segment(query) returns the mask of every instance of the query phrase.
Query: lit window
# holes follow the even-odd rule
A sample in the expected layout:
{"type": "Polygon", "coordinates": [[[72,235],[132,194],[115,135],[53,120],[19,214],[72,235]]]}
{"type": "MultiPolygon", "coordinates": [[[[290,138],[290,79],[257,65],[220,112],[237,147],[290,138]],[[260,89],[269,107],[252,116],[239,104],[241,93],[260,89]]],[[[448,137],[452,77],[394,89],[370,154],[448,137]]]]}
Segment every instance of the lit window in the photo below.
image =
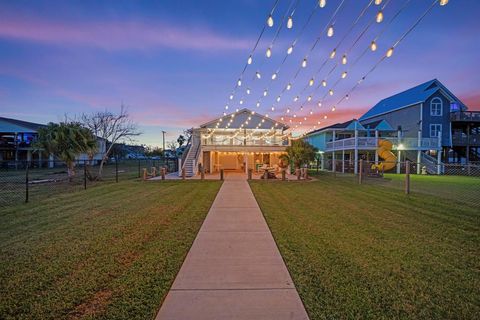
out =
{"type": "Polygon", "coordinates": [[[435,138],[439,136],[439,134],[442,130],[442,125],[440,124],[430,124],[430,137],[435,138]]]}
{"type": "Polygon", "coordinates": [[[430,115],[433,116],[442,116],[443,103],[441,99],[437,97],[436,97],[432,99],[430,105],[430,115]]]}

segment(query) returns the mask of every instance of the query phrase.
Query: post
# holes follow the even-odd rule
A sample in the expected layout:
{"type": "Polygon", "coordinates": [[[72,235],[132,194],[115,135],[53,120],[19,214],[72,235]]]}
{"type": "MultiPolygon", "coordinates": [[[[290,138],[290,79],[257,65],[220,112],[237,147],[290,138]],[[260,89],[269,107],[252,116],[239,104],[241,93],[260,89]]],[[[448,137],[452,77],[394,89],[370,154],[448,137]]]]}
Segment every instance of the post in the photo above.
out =
{"type": "Polygon", "coordinates": [[[354,152],[354,174],[358,174],[358,139],[358,131],[359,130],[355,129],[355,135],[354,152]]]}
{"type": "Polygon", "coordinates": [[[422,144],[421,146],[422,136],[422,131],[420,130],[418,131],[417,144],[417,168],[416,173],[419,175],[421,171],[421,150],[422,144]]]}
{"type": "Polygon", "coordinates": [[[377,148],[375,150],[375,165],[378,165],[379,159],[378,150],[378,146],[379,134],[378,130],[375,130],[375,145],[377,148]]]}
{"type": "Polygon", "coordinates": [[[335,174],[336,170],[336,155],[334,150],[332,153],[332,170],[335,174]]]}
{"type": "MultiPolygon", "coordinates": [[[[396,168],[397,174],[400,174],[401,170],[401,152],[402,151],[398,150],[397,155],[397,163],[396,168]]],[[[401,145],[402,137],[402,132],[399,126],[399,128],[397,131],[397,145],[399,146],[401,145]]]]}
{"type": "Polygon", "coordinates": [[[28,203],[29,199],[29,163],[27,162],[26,168],[25,185],[25,203],[28,203]]]}
{"type": "Polygon", "coordinates": [[[186,175],[185,168],[182,168],[181,172],[181,176],[184,181],[186,177],[186,175]]]}
{"type": "Polygon", "coordinates": [[[224,168],[220,169],[220,180],[223,181],[224,179],[224,169],[222,169],[224,168]]]}
{"type": "Polygon", "coordinates": [[[410,192],[410,162],[408,159],[406,162],[406,167],[405,184],[405,194],[409,194],[410,192]]]}
{"type": "Polygon", "coordinates": [[[252,173],[253,169],[249,168],[248,171],[248,180],[252,180],[252,173]]]}
{"type": "Polygon", "coordinates": [[[400,150],[398,150],[397,165],[397,169],[396,167],[397,174],[400,174],[401,172],[401,156],[402,154],[400,150]]]}
{"type": "Polygon", "coordinates": [[[118,159],[115,155],[115,175],[116,183],[118,183],[118,159]]]}
{"type": "Polygon", "coordinates": [[[437,160],[437,174],[440,175],[442,171],[441,168],[441,161],[442,145],[442,141],[441,136],[442,138],[442,133],[440,132],[438,132],[438,143],[437,160]]]}
{"type": "Polygon", "coordinates": [[[182,161],[180,157],[178,160],[178,176],[182,176],[181,175],[182,161]]]}
{"type": "Polygon", "coordinates": [[[298,169],[294,169],[296,170],[297,180],[300,180],[301,176],[301,169],[300,168],[296,168],[298,169]]]}
{"type": "Polygon", "coordinates": [[[205,172],[203,164],[199,166],[201,167],[200,168],[201,180],[204,180],[205,178],[205,172]]]}
{"type": "Polygon", "coordinates": [[[161,170],[161,179],[164,180],[165,180],[165,171],[166,171],[165,167],[162,167],[161,170]]]}
{"type": "Polygon", "coordinates": [[[281,171],[282,175],[282,181],[285,181],[286,179],[286,171],[284,170],[281,171]]]}
{"type": "Polygon", "coordinates": [[[358,182],[360,184],[362,184],[363,172],[363,160],[360,160],[359,165],[358,182]]]}
{"type": "Polygon", "coordinates": [[[84,176],[83,178],[84,182],[83,180],[84,184],[84,190],[88,189],[87,188],[87,176],[86,165],[86,161],[84,161],[84,176]]]}
{"type": "Polygon", "coordinates": [[[342,150],[342,173],[345,173],[345,150],[342,150]]]}
{"type": "Polygon", "coordinates": [[[140,179],[141,175],[141,171],[140,160],[138,160],[138,176],[140,179]]]}
{"type": "Polygon", "coordinates": [[[143,179],[144,181],[147,180],[147,169],[145,168],[143,168],[143,179]]]}

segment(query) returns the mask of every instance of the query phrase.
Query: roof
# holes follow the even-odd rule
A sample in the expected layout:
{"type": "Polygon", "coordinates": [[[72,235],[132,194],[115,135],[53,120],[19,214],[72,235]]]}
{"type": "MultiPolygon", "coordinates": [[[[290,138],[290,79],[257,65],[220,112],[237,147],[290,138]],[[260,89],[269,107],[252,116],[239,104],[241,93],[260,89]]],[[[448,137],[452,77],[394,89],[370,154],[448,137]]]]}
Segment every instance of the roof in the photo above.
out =
{"type": "Polygon", "coordinates": [[[439,81],[437,79],[433,79],[402,92],[389,97],[382,100],[360,117],[360,121],[364,120],[387,113],[414,105],[419,103],[423,103],[435,93],[440,90],[441,90],[450,101],[458,103],[462,109],[467,109],[465,105],[454,95],[439,81]]]}
{"type": "Polygon", "coordinates": [[[365,121],[366,122],[362,122],[362,124],[367,130],[371,130],[388,131],[396,131],[387,121],[383,119],[379,119],[371,122],[365,121]]]}
{"type": "Polygon", "coordinates": [[[8,125],[9,126],[1,125],[0,126],[0,131],[5,132],[37,132],[38,129],[47,126],[43,124],[34,123],[20,120],[2,117],[0,117],[0,122],[7,123],[8,125]]]}
{"type": "MultiPolygon", "coordinates": [[[[261,123],[260,129],[269,129],[274,127],[285,130],[289,128],[289,126],[285,124],[278,122],[273,119],[250,110],[245,108],[235,112],[231,113],[221,117],[213,120],[201,125],[200,128],[215,128],[217,125],[217,123],[222,123],[226,124],[227,119],[231,119],[233,120],[228,128],[237,129],[241,127],[247,129],[256,129],[258,124],[261,123]],[[248,124],[245,122],[248,121],[248,124]]],[[[225,127],[225,125],[220,125],[220,129],[225,127]]]]}
{"type": "Polygon", "coordinates": [[[338,123],[312,131],[306,134],[307,135],[315,134],[318,133],[326,131],[341,130],[354,130],[356,129],[361,130],[365,130],[365,128],[355,119],[353,119],[342,123],[338,123]]]}

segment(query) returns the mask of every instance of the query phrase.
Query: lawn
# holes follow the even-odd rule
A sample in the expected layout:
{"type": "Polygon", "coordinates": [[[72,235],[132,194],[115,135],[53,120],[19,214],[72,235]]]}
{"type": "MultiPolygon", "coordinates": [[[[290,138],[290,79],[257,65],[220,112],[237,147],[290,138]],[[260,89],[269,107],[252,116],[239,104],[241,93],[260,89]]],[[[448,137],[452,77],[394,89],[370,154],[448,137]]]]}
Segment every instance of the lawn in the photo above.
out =
{"type": "Polygon", "coordinates": [[[102,185],[85,191],[61,194],[33,203],[4,208],[0,212],[0,319],[153,319],[199,229],[220,186],[220,182],[210,181],[144,182],[131,180],[102,185]]]}
{"type": "MultiPolygon", "coordinates": [[[[357,185],[350,179],[335,178],[331,176],[319,176],[319,181],[302,183],[294,182],[286,183],[254,181],[250,184],[264,214],[311,319],[335,319],[339,318],[378,319],[416,318],[427,319],[475,319],[480,313],[480,224],[478,207],[474,207],[467,203],[453,202],[442,196],[438,197],[419,193],[405,195],[398,189],[385,187],[378,183],[357,185]]],[[[462,192],[463,184],[458,178],[460,186],[450,185],[452,192],[462,192]]],[[[418,183],[429,184],[431,179],[416,178],[418,183]]],[[[480,199],[478,184],[476,198],[480,199]]]]}

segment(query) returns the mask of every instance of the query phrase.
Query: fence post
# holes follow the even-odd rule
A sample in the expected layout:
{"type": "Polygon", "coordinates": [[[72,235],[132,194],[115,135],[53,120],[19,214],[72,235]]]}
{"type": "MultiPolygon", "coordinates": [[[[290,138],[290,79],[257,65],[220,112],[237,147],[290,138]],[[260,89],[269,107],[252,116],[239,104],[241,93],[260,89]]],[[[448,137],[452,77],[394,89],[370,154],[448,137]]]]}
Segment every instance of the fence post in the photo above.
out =
{"type": "Polygon", "coordinates": [[[118,159],[119,158],[115,157],[115,171],[116,177],[115,175],[116,181],[117,184],[118,182],[118,159]]]}
{"type": "Polygon", "coordinates": [[[181,171],[182,177],[182,179],[185,180],[186,175],[185,168],[182,168],[182,173],[181,171]]]}
{"type": "Polygon", "coordinates": [[[282,181],[285,181],[286,179],[286,172],[283,168],[281,172],[282,176],[282,181]]]}
{"type": "Polygon", "coordinates": [[[84,190],[88,189],[87,188],[87,176],[86,165],[86,161],[84,161],[84,176],[83,181],[84,179],[83,183],[84,181],[84,190]]]}
{"type": "Polygon", "coordinates": [[[363,172],[363,160],[360,160],[359,163],[359,172],[358,183],[361,184],[362,184],[363,172]]]}
{"type": "Polygon", "coordinates": [[[248,171],[248,180],[252,180],[252,175],[253,169],[249,168],[248,171]]]}
{"type": "Polygon", "coordinates": [[[223,181],[224,179],[224,169],[222,169],[224,168],[220,169],[220,180],[223,181]]]}
{"type": "Polygon", "coordinates": [[[406,171],[405,180],[405,194],[409,194],[410,192],[410,162],[408,159],[406,162],[406,166],[405,173],[406,171]]]}
{"type": "Polygon", "coordinates": [[[139,159],[138,161],[138,178],[142,177],[141,176],[141,164],[139,159]]]}
{"type": "Polygon", "coordinates": [[[162,178],[160,179],[165,180],[165,172],[166,170],[164,166],[162,169],[161,167],[161,176],[162,178]]]}
{"type": "Polygon", "coordinates": [[[25,203],[28,203],[29,199],[29,163],[27,162],[26,168],[25,185],[25,203]]]}
{"type": "Polygon", "coordinates": [[[205,171],[203,165],[200,165],[201,180],[204,180],[205,178],[205,171]]]}

